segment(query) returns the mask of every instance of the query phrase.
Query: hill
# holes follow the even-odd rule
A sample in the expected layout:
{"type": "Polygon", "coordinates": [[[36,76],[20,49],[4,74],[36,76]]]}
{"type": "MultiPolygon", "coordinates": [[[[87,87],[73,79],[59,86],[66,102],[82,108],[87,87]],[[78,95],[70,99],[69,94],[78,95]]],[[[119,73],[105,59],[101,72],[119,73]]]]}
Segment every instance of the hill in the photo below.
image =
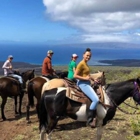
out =
{"type": "MultiPolygon", "coordinates": [[[[21,72],[26,70],[29,69],[35,69],[36,72],[39,73],[41,72],[41,67],[42,66],[33,64],[22,62],[12,62],[14,69],[19,69],[20,72],[21,70],[21,72]]],[[[0,61],[0,75],[3,75],[3,71],[2,66],[4,62],[2,61],[0,61]]]]}
{"type": "MultiPolygon", "coordinates": [[[[136,59],[118,59],[116,60],[101,60],[98,62],[102,63],[102,66],[109,66],[107,65],[112,66],[116,66],[131,67],[140,67],[140,60],[136,59]]],[[[36,73],[36,74],[40,75],[41,73],[41,67],[42,67],[41,65],[33,64],[22,62],[12,62],[12,63],[14,67],[14,69],[20,69],[18,70],[22,72],[23,71],[24,71],[28,69],[35,69],[36,73]]],[[[1,66],[0,71],[0,75],[3,75],[3,71],[2,66],[4,62],[2,61],[0,61],[0,68],[1,66]]],[[[56,70],[60,70],[61,69],[60,66],[54,66],[56,70]]],[[[67,70],[67,66],[64,66],[66,67],[62,69],[65,70],[63,69],[67,70]]]]}

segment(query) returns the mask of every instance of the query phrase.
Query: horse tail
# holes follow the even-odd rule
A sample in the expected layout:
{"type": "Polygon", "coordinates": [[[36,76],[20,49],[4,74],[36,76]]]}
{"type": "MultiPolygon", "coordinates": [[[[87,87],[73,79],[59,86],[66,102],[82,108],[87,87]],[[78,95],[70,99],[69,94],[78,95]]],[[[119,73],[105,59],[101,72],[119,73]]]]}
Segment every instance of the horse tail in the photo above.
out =
{"type": "Polygon", "coordinates": [[[33,82],[29,82],[28,85],[27,90],[28,88],[28,101],[30,106],[33,107],[34,107],[34,93],[33,86],[33,82]]]}
{"type": "Polygon", "coordinates": [[[43,96],[41,97],[39,109],[39,119],[40,117],[39,122],[39,129],[41,132],[41,129],[44,125],[46,129],[47,125],[46,127],[47,124],[46,122],[47,120],[47,115],[48,117],[45,104],[45,95],[47,94],[43,94],[43,96]]]}

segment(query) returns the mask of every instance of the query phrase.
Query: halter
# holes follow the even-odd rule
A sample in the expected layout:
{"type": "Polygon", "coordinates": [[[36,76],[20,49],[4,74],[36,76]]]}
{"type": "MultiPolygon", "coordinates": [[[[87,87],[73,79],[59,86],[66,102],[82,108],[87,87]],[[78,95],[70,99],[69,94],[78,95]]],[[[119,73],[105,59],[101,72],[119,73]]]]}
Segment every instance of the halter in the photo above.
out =
{"type": "MultiPolygon", "coordinates": [[[[135,87],[133,91],[132,96],[135,102],[137,102],[136,106],[139,104],[140,104],[140,89],[137,82],[135,80],[134,84],[134,88],[135,87]]],[[[111,99],[111,97],[109,97],[114,106],[120,110],[121,111],[127,114],[133,115],[135,113],[130,113],[126,111],[125,111],[118,106],[114,101],[114,100],[111,99]]],[[[134,107],[124,102],[124,103],[130,107],[134,108],[135,109],[139,109],[137,107],[134,107]]]]}
{"type": "Polygon", "coordinates": [[[140,104],[140,89],[137,82],[135,80],[134,85],[135,88],[134,91],[132,95],[133,99],[139,104],[140,104]]]}

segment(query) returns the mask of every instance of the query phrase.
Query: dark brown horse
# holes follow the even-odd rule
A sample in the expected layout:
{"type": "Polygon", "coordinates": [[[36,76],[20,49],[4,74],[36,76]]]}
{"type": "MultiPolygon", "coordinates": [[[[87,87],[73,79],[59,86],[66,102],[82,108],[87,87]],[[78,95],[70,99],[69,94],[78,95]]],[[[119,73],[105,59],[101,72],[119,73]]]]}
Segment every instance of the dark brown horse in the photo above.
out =
{"type": "Polygon", "coordinates": [[[26,118],[27,122],[30,123],[29,114],[30,106],[33,107],[34,107],[34,96],[37,100],[36,106],[36,110],[38,115],[39,105],[39,104],[41,96],[41,91],[44,83],[48,81],[49,81],[49,79],[42,76],[37,76],[39,77],[36,77],[29,81],[27,86],[28,98],[28,102],[26,108],[27,113],[26,118]]]}
{"type": "MultiPolygon", "coordinates": [[[[4,76],[6,77],[1,77],[0,80],[0,95],[2,99],[1,110],[1,115],[3,120],[6,120],[6,118],[4,114],[4,108],[7,101],[7,97],[14,97],[15,101],[15,111],[16,115],[18,112],[21,116],[21,111],[22,99],[24,95],[24,92],[21,92],[20,84],[18,80],[10,76],[4,76]],[[17,96],[19,96],[19,113],[17,110],[17,96]]],[[[23,80],[25,83],[29,80],[31,80],[34,76],[34,70],[28,70],[25,72],[21,73],[21,75],[23,79],[23,80]]]]}
{"type": "MultiPolygon", "coordinates": [[[[39,103],[40,101],[42,88],[44,84],[45,83],[49,81],[49,79],[42,76],[38,76],[29,81],[27,88],[28,96],[28,103],[26,107],[26,111],[27,111],[26,117],[27,123],[30,123],[31,122],[29,117],[29,113],[30,107],[34,107],[34,96],[37,100],[36,107],[37,115],[39,115],[39,110],[38,112],[39,108],[39,103]]],[[[56,72],[56,74],[58,77],[59,78],[63,78],[67,77],[68,72],[66,71],[62,72],[58,71],[60,72],[56,72]]]]}

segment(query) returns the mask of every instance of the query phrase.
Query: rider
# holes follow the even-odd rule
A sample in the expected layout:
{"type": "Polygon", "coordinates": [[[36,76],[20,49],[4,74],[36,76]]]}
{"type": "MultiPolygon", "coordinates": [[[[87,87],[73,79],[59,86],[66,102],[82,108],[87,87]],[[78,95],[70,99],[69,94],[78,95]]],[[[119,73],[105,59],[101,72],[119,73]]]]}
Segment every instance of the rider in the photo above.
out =
{"type": "Polygon", "coordinates": [[[9,55],[8,58],[4,63],[2,67],[4,70],[4,76],[11,76],[18,79],[18,80],[20,84],[21,91],[25,92],[25,88],[24,90],[25,86],[23,82],[23,80],[21,76],[14,73],[12,64],[13,56],[11,55],[9,55]]]}
{"type": "Polygon", "coordinates": [[[52,64],[51,59],[53,55],[54,54],[52,50],[48,50],[47,54],[47,58],[46,56],[45,58],[42,65],[42,76],[44,76],[50,79],[56,78],[56,75],[54,69],[52,68],[52,64]]]}
{"type": "Polygon", "coordinates": [[[76,69],[76,61],[78,57],[78,55],[76,54],[72,54],[72,58],[69,64],[68,69],[68,77],[67,75],[68,79],[75,81],[76,81],[74,77],[73,78],[74,74],[74,73],[76,69]]]}
{"type": "MultiPolygon", "coordinates": [[[[87,63],[90,60],[91,56],[91,52],[90,48],[87,48],[83,55],[83,58],[77,66],[76,70],[74,74],[74,78],[78,79],[77,85],[78,83],[78,85],[85,94],[90,98],[92,102],[88,111],[88,116],[87,125],[89,125],[93,127],[95,127],[96,117],[96,108],[99,101],[99,99],[97,95],[93,89],[90,85],[90,69],[87,63]]],[[[97,80],[96,82],[98,82],[97,80]]]]}

